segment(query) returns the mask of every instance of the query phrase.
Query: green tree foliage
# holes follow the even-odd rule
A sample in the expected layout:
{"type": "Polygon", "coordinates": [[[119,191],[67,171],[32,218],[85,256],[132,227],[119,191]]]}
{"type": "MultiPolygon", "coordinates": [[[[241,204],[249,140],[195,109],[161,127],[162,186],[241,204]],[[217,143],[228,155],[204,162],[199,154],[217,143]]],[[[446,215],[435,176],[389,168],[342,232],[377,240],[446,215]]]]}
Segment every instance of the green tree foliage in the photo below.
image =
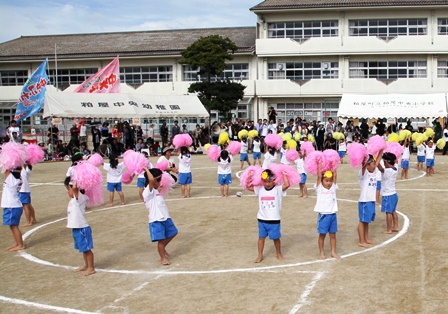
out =
{"type": "Polygon", "coordinates": [[[201,101],[208,111],[213,110],[217,110],[221,112],[227,112],[236,108],[239,101],[243,99],[245,86],[237,82],[232,82],[228,81],[206,82],[197,82],[190,85],[188,92],[197,94],[201,101]]]}

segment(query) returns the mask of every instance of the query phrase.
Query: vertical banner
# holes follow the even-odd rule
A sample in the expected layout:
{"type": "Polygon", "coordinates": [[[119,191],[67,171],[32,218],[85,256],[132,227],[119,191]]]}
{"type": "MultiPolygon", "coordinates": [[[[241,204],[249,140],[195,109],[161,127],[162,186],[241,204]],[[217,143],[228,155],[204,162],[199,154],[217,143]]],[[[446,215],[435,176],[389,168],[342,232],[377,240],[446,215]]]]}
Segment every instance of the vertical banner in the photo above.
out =
{"type": "Polygon", "coordinates": [[[45,60],[34,72],[31,76],[27,81],[23,87],[21,93],[19,100],[17,104],[14,120],[18,122],[31,116],[41,111],[44,101],[45,94],[48,81],[48,77],[46,73],[47,60],[45,60]]]}
{"type": "Polygon", "coordinates": [[[119,93],[120,82],[119,65],[119,57],[117,56],[114,60],[101,70],[87,79],[74,90],[75,93],[119,93]]]}

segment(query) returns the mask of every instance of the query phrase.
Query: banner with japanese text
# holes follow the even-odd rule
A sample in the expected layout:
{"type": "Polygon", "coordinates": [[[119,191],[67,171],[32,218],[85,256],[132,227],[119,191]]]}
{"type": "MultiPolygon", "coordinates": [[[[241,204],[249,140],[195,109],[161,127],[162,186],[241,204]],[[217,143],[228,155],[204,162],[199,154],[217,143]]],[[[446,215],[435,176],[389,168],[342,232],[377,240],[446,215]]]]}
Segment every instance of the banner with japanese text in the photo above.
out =
{"type": "Polygon", "coordinates": [[[41,110],[44,103],[44,98],[48,81],[48,77],[46,73],[47,60],[45,60],[33,73],[27,81],[23,87],[17,105],[15,114],[14,119],[18,122],[31,116],[37,113],[41,110]]]}
{"type": "Polygon", "coordinates": [[[77,87],[74,91],[76,93],[120,93],[120,85],[119,62],[119,57],[117,56],[114,60],[98,72],[90,77],[77,87]]]}

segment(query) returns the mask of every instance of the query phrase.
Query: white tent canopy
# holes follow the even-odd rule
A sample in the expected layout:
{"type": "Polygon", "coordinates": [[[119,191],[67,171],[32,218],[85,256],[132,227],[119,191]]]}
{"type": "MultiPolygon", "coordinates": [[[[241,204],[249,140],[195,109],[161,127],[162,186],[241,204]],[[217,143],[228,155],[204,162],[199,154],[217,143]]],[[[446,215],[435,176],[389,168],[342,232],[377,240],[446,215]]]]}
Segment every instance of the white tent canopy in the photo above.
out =
{"type": "Polygon", "coordinates": [[[210,116],[196,95],[158,95],[136,94],[76,93],[51,92],[47,91],[45,97],[43,117],[78,118],[123,118],[127,119],[134,118],[160,118],[197,117],[201,118],[210,116]]]}
{"type": "Polygon", "coordinates": [[[339,103],[338,117],[345,118],[438,118],[447,116],[447,98],[445,93],[438,94],[379,94],[375,95],[355,94],[343,94],[340,104],[339,103]]]}

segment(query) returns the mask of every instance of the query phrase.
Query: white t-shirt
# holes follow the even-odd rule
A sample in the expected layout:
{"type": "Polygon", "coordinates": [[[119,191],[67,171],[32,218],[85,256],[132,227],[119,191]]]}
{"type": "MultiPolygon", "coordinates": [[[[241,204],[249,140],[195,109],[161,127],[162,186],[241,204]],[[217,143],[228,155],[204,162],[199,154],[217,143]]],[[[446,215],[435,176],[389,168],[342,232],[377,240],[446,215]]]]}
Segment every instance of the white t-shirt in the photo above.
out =
{"type": "Polygon", "coordinates": [[[422,144],[421,144],[417,146],[417,156],[424,156],[426,155],[425,150],[425,146],[422,144]]]}
{"type": "Polygon", "coordinates": [[[21,188],[19,192],[22,192],[27,193],[31,192],[29,184],[29,179],[31,172],[30,168],[28,167],[25,168],[27,169],[22,168],[21,173],[22,184],[21,188]]]}
{"type": "Polygon", "coordinates": [[[230,155],[229,154],[230,161],[228,160],[221,160],[221,158],[218,159],[218,168],[217,173],[220,174],[231,174],[231,162],[233,161],[233,157],[230,155]]]}
{"type": "Polygon", "coordinates": [[[266,136],[268,135],[268,129],[269,131],[268,126],[269,125],[263,124],[262,130],[261,132],[261,136],[265,137],[266,136]]]}
{"type": "Polygon", "coordinates": [[[253,150],[254,154],[256,152],[262,152],[260,151],[260,147],[261,143],[258,141],[254,141],[253,144],[253,150]]]}
{"type": "Polygon", "coordinates": [[[80,137],[84,137],[87,136],[86,133],[87,127],[85,125],[81,125],[80,128],[80,137]]]}
{"type": "Polygon", "coordinates": [[[394,167],[392,168],[384,168],[384,172],[382,174],[381,195],[383,196],[387,196],[391,195],[396,194],[395,184],[397,177],[398,172],[396,168],[394,167]]]}
{"type": "Polygon", "coordinates": [[[282,191],[282,187],[280,184],[279,186],[275,186],[270,190],[266,190],[265,186],[258,186],[254,187],[254,193],[258,196],[259,200],[259,210],[257,215],[257,219],[266,220],[280,220],[281,218],[280,212],[282,207],[282,199],[287,193],[282,191]]]}
{"type": "Polygon", "coordinates": [[[409,160],[410,158],[410,151],[409,146],[407,147],[403,147],[402,158],[402,160],[409,160]]]}
{"type": "Polygon", "coordinates": [[[305,168],[304,165],[304,160],[303,158],[299,158],[295,160],[295,163],[297,168],[297,172],[300,174],[306,174],[305,168]]]}
{"type": "Polygon", "coordinates": [[[190,167],[191,160],[191,156],[190,154],[186,155],[182,155],[180,154],[178,155],[179,163],[179,173],[191,173],[191,165],[190,167]]]}
{"type": "Polygon", "coordinates": [[[434,154],[436,147],[434,144],[432,147],[426,146],[426,159],[434,159],[434,154]]]}
{"type": "Polygon", "coordinates": [[[84,216],[87,202],[89,198],[85,195],[80,192],[78,194],[78,199],[74,196],[69,202],[67,209],[67,228],[84,228],[89,226],[89,225],[84,216]]]}
{"type": "Polygon", "coordinates": [[[168,162],[168,164],[167,168],[173,168],[174,164],[175,165],[174,161],[173,156],[169,156],[171,157],[168,159],[163,155],[161,156],[160,156],[157,162],[158,163],[164,162],[168,162]]]}
{"type": "Polygon", "coordinates": [[[362,169],[359,170],[358,177],[358,181],[361,190],[360,195],[358,202],[375,202],[376,200],[377,175],[378,172],[381,173],[376,167],[373,172],[369,172],[366,168],[363,176],[362,173],[362,169]]]}
{"type": "Polygon", "coordinates": [[[336,191],[338,188],[337,184],[333,184],[329,189],[324,188],[322,184],[318,186],[314,185],[316,191],[317,199],[314,211],[323,214],[332,214],[337,212],[338,208],[336,196],[336,191]]]}
{"type": "Polygon", "coordinates": [[[123,162],[122,162],[118,164],[116,168],[111,168],[111,167],[109,163],[105,163],[103,167],[103,169],[107,171],[107,182],[110,183],[118,183],[122,181],[122,174],[125,167],[123,162]]]}
{"type": "Polygon", "coordinates": [[[371,131],[371,133],[372,135],[376,135],[376,131],[377,129],[376,125],[373,125],[371,131]]]}
{"type": "Polygon", "coordinates": [[[6,179],[4,180],[2,194],[1,203],[1,207],[4,208],[18,208],[22,207],[22,203],[20,201],[18,196],[18,192],[20,191],[22,183],[22,179],[17,179],[10,173],[6,179]]]}
{"type": "Polygon", "coordinates": [[[241,142],[240,154],[247,153],[248,149],[248,144],[246,140],[246,142],[242,141],[241,142]]]}
{"type": "Polygon", "coordinates": [[[289,165],[290,164],[287,159],[286,156],[287,149],[284,149],[283,146],[280,150],[282,158],[281,156],[281,158],[280,163],[283,164],[289,165]]]}
{"type": "Polygon", "coordinates": [[[346,142],[339,142],[338,151],[345,152],[346,152],[346,142]]]}
{"type": "MultiPolygon", "coordinates": [[[[381,171],[378,170],[378,169],[377,167],[376,177],[377,181],[380,181],[380,183],[382,179],[382,175],[381,171]]],[[[382,158],[379,163],[384,169],[385,167],[384,162],[382,158]]]]}
{"type": "Polygon", "coordinates": [[[268,167],[271,163],[275,163],[277,159],[277,153],[274,153],[274,155],[272,155],[268,152],[264,154],[264,159],[262,167],[263,169],[267,169],[268,167]]]}
{"type": "Polygon", "coordinates": [[[151,192],[149,184],[144,190],[142,195],[145,203],[145,205],[149,212],[149,223],[156,221],[165,221],[170,218],[169,212],[164,199],[158,190],[153,188],[151,192]]]}
{"type": "Polygon", "coordinates": [[[268,132],[269,130],[272,131],[272,134],[277,134],[277,125],[275,124],[269,124],[268,128],[268,132]]]}

